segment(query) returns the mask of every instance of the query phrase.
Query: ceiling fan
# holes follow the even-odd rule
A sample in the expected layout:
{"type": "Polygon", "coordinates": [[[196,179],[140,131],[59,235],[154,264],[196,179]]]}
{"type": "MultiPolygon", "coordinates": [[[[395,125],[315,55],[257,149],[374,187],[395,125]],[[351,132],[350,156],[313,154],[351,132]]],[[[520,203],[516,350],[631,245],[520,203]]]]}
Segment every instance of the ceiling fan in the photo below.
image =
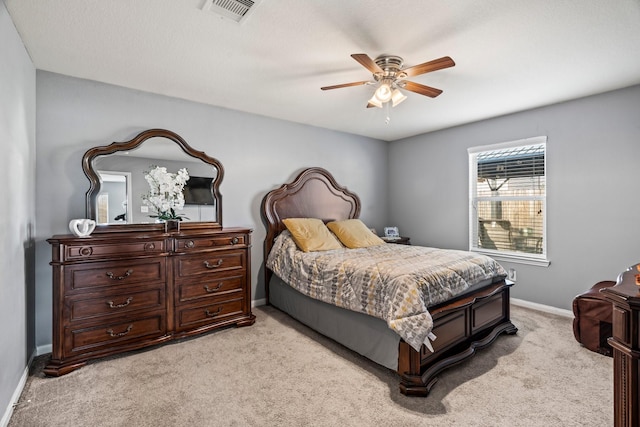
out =
{"type": "Polygon", "coordinates": [[[336,85],[322,87],[321,90],[329,90],[353,86],[378,84],[378,88],[367,104],[367,108],[377,107],[381,109],[384,103],[391,102],[394,107],[407,98],[399,89],[402,89],[434,98],[441,94],[442,90],[406,80],[406,78],[411,77],[446,68],[452,67],[456,64],[451,58],[447,56],[403,69],[403,60],[400,56],[382,55],[373,60],[366,54],[351,54],[353,58],[372,73],[374,81],[362,81],[336,85]]]}

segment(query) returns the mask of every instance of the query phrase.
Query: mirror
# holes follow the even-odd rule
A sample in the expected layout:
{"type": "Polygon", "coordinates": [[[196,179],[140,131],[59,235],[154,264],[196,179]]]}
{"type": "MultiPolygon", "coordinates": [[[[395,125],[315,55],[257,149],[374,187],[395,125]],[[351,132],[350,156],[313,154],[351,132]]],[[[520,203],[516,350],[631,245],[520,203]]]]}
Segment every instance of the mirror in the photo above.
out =
{"type": "Polygon", "coordinates": [[[222,210],[219,186],[224,174],[223,168],[218,160],[192,148],[178,135],[171,131],[160,129],[151,129],[141,133],[131,140],[93,148],[84,153],[82,165],[83,169],[91,184],[86,196],[86,206],[87,218],[95,220],[98,224],[96,231],[117,231],[124,227],[133,228],[137,231],[163,229],[163,225],[156,222],[157,212],[144,203],[143,196],[149,193],[150,187],[145,176],[154,166],[164,167],[170,173],[174,174],[184,167],[187,171],[189,178],[183,190],[185,202],[183,208],[175,211],[182,217],[181,228],[222,228],[222,210]]]}

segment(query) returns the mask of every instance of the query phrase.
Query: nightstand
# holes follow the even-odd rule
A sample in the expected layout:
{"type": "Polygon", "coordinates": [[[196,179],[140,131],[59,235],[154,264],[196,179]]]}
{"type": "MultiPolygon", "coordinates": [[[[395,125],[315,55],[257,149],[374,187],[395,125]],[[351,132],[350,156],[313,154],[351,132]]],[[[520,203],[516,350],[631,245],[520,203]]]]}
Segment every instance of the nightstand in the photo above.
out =
{"type": "Polygon", "coordinates": [[[391,238],[381,237],[385,242],[390,243],[398,244],[411,245],[409,237],[402,237],[402,236],[398,238],[391,238]]]}

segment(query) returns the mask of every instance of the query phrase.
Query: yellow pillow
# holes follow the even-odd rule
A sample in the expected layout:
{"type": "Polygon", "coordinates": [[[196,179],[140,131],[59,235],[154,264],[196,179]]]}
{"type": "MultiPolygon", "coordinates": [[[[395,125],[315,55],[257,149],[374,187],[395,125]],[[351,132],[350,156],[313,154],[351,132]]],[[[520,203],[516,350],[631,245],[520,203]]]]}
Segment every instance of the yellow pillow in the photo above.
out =
{"type": "Polygon", "coordinates": [[[342,248],[341,244],[325,225],[322,220],[314,218],[286,218],[283,222],[291,234],[297,246],[305,252],[319,251],[323,251],[342,248]]]}
{"type": "Polygon", "coordinates": [[[359,219],[348,219],[350,220],[336,221],[328,223],[327,226],[339,239],[347,248],[360,248],[378,245],[385,244],[383,240],[377,236],[359,219]]]}

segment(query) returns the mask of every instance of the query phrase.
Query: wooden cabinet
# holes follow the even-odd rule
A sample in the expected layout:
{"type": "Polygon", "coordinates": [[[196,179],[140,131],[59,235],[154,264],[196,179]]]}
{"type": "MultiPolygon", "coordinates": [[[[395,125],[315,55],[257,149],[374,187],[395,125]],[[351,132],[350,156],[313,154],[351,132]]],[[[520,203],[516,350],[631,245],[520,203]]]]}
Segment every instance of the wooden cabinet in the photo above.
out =
{"type": "Polygon", "coordinates": [[[174,233],[152,232],[111,232],[96,234],[85,239],[68,235],[54,236],[47,241],[52,245],[53,288],[53,340],[52,358],[43,371],[49,375],[59,376],[83,366],[88,360],[158,344],[169,340],[202,333],[226,326],[247,326],[255,323],[255,316],[251,313],[250,272],[251,230],[239,228],[204,230],[193,229],[174,233]]]}
{"type": "Polygon", "coordinates": [[[619,427],[635,427],[640,425],[640,288],[640,263],[630,268],[619,276],[615,286],[604,288],[600,290],[613,305],[612,320],[612,327],[613,335],[608,341],[613,349],[614,390],[614,426],[619,427]]]}

